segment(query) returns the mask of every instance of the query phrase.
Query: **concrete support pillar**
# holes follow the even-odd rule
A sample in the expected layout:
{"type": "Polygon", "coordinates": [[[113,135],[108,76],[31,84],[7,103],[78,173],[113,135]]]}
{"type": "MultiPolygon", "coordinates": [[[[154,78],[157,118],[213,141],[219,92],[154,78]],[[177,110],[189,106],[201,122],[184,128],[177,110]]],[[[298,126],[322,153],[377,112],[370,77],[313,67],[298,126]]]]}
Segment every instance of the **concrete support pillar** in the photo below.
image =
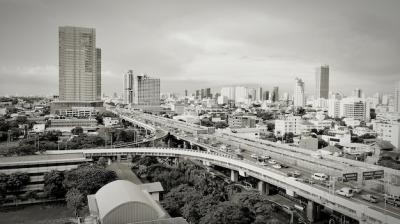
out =
{"type": "Polygon", "coordinates": [[[183,148],[186,149],[187,148],[187,144],[186,141],[183,141],[183,148]]]}
{"type": "Polygon", "coordinates": [[[111,158],[108,158],[107,163],[109,165],[111,165],[112,161],[111,158]]]}
{"type": "Polygon", "coordinates": [[[270,184],[267,183],[263,181],[259,181],[258,184],[258,189],[260,193],[260,194],[264,194],[269,195],[270,193],[270,184]]]}
{"type": "Polygon", "coordinates": [[[121,162],[121,155],[117,155],[117,162],[121,162]]]}
{"type": "Polygon", "coordinates": [[[306,209],[308,221],[309,219],[310,223],[312,223],[316,221],[317,210],[316,206],[317,207],[316,203],[312,201],[308,201],[306,209]]]}
{"type": "Polygon", "coordinates": [[[236,182],[238,181],[238,175],[239,175],[238,171],[232,170],[231,171],[231,181],[236,182]]]}

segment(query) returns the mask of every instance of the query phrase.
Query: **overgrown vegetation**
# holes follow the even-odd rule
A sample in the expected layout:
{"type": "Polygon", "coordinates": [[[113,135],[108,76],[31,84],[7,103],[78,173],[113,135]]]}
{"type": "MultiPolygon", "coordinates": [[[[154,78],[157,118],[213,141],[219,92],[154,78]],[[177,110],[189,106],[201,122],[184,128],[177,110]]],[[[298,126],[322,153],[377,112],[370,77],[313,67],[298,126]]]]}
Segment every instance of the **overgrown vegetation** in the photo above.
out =
{"type": "Polygon", "coordinates": [[[275,209],[271,202],[267,200],[266,196],[261,195],[256,191],[244,191],[243,188],[238,186],[233,183],[228,183],[221,179],[212,176],[202,167],[186,161],[178,163],[177,166],[171,166],[159,164],[155,158],[144,157],[138,162],[139,166],[138,175],[142,177],[146,177],[150,182],[160,181],[166,193],[161,203],[171,216],[177,217],[182,216],[190,223],[210,224],[225,223],[255,223],[259,224],[266,223],[279,223],[275,213],[275,209]]]}

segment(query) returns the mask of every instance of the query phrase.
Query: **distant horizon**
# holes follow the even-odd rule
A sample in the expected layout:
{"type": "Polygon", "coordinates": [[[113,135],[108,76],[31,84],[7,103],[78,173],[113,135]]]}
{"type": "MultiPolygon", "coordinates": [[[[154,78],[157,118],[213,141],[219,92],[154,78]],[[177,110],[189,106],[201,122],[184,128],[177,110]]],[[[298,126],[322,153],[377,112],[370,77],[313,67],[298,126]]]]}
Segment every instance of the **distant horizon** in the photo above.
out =
{"type": "Polygon", "coordinates": [[[352,89],[361,88],[368,97],[377,92],[385,94],[394,92],[394,82],[399,81],[400,35],[400,16],[397,11],[400,6],[400,1],[386,1],[385,4],[371,0],[361,0],[343,3],[324,1],[311,1],[283,3],[272,1],[257,1],[252,4],[246,4],[240,1],[210,1],[194,2],[170,1],[140,2],[122,1],[117,4],[105,1],[52,1],[40,0],[32,2],[24,2],[5,0],[0,3],[0,28],[3,32],[0,44],[0,95],[39,95],[58,94],[58,27],[63,25],[95,28],[97,46],[102,49],[102,92],[111,95],[115,92],[121,94],[124,73],[131,69],[139,73],[146,73],[161,79],[161,92],[184,93],[185,88],[192,92],[196,89],[209,88],[215,89],[227,86],[259,86],[270,89],[274,86],[279,86],[281,92],[292,94],[296,76],[304,80],[306,95],[314,95],[315,83],[315,68],[326,64],[330,66],[330,91],[351,95],[352,89]],[[96,11],[89,10],[96,4],[96,11]],[[70,11],[75,11],[72,18],[70,11]]]}

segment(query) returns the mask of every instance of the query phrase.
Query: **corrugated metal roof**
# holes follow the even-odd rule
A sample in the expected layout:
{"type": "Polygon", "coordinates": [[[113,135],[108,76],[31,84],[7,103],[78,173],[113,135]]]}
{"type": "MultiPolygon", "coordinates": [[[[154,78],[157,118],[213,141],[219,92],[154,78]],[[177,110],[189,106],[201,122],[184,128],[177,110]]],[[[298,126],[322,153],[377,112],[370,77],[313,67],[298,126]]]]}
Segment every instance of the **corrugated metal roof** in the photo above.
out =
{"type": "Polygon", "coordinates": [[[150,193],[157,192],[163,192],[164,190],[160,182],[154,182],[152,183],[147,183],[139,185],[139,187],[143,190],[145,190],[150,193]]]}

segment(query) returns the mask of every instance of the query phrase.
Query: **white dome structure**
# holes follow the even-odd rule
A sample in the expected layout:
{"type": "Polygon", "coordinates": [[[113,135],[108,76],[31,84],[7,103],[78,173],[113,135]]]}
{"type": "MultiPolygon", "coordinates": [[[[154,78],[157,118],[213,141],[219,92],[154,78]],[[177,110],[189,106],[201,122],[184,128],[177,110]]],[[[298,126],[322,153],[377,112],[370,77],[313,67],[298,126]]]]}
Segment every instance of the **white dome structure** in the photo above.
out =
{"type": "Polygon", "coordinates": [[[103,224],[116,224],[137,223],[162,219],[167,218],[168,220],[169,216],[156,201],[154,201],[150,194],[137,185],[129,181],[123,180],[116,180],[104,186],[94,195],[89,195],[88,200],[89,208],[91,215],[97,216],[98,220],[103,224]]]}

